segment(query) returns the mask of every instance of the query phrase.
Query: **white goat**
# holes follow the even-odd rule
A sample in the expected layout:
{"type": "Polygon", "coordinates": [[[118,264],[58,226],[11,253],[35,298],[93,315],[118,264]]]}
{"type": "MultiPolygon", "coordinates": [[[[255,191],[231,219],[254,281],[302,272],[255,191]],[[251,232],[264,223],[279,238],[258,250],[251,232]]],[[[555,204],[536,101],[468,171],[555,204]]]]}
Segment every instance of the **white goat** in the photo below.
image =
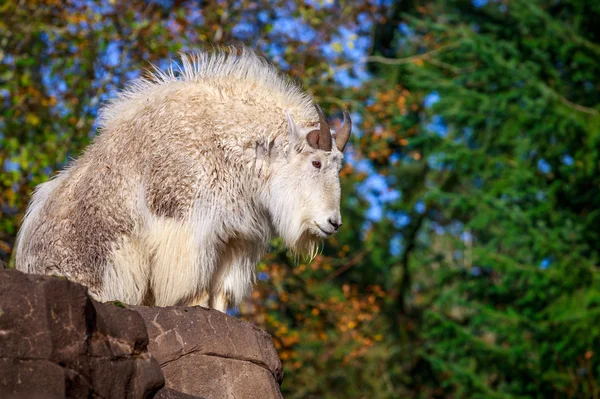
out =
{"type": "Polygon", "coordinates": [[[239,53],[221,51],[184,56],[178,72],[157,70],[151,78],[137,80],[129,88],[101,110],[101,130],[80,158],[50,181],[40,185],[35,191],[18,237],[16,260],[17,269],[31,273],[61,275],[87,286],[93,297],[101,301],[119,300],[129,304],[158,305],[203,305],[225,311],[229,304],[238,305],[250,291],[255,268],[273,235],[279,235],[290,249],[298,253],[314,255],[319,239],[333,234],[341,225],[339,172],[343,159],[342,151],[350,135],[352,121],[344,111],[344,126],[333,136],[322,112],[311,97],[264,60],[243,48],[239,53]]]}

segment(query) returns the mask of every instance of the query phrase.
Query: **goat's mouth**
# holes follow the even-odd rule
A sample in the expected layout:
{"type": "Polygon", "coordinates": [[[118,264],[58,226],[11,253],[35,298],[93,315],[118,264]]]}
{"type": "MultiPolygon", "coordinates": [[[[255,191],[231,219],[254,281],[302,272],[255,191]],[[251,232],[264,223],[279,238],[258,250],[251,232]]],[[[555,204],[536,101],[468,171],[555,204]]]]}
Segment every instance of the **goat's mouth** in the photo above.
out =
{"type": "Polygon", "coordinates": [[[325,229],[322,228],[319,224],[315,222],[314,224],[316,227],[316,229],[312,229],[314,234],[320,237],[328,237],[332,235],[333,235],[334,231],[329,231],[325,229]]]}

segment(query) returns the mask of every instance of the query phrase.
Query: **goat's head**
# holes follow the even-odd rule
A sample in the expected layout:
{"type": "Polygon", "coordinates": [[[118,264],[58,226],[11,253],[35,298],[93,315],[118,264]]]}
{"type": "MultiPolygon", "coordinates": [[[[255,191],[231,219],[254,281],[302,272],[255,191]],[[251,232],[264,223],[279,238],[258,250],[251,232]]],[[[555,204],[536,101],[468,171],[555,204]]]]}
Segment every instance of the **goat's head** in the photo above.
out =
{"type": "Polygon", "coordinates": [[[277,232],[293,250],[300,252],[313,252],[318,239],[330,236],[336,232],[342,224],[340,209],[341,191],[339,174],[343,161],[343,151],[349,138],[352,126],[349,114],[344,110],[344,125],[332,135],[329,125],[321,108],[316,106],[319,117],[318,127],[299,127],[288,113],[289,139],[287,149],[272,177],[270,186],[272,199],[270,209],[277,232]]]}

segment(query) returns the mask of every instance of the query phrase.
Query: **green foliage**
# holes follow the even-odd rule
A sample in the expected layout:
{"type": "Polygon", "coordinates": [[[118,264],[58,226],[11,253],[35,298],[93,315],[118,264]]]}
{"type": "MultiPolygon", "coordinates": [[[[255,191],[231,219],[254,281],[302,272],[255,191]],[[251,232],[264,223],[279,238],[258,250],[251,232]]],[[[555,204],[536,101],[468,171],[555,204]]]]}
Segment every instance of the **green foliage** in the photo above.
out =
{"type": "Polygon", "coordinates": [[[161,65],[180,50],[242,41],[265,55],[310,89],[331,116],[348,107],[357,121],[350,151],[352,160],[342,169],[344,226],[312,263],[293,260],[277,240],[259,267],[259,283],[240,315],[272,333],[285,367],[284,394],[286,398],[508,397],[600,397],[600,280],[597,243],[600,236],[600,26],[600,4],[582,0],[397,1],[388,6],[374,2],[282,1],[150,2],[10,2],[0,6],[0,167],[0,261],[10,259],[17,228],[33,188],[82,151],[94,132],[97,107],[151,62],[161,65]],[[340,84],[339,74],[345,71],[351,79],[362,62],[353,51],[363,38],[370,41],[369,79],[347,86],[340,84]],[[373,200],[383,217],[373,216],[373,200]]]}
{"type": "MultiPolygon", "coordinates": [[[[598,137],[600,126],[599,64],[600,32],[592,23],[600,14],[600,8],[581,2],[553,2],[535,1],[488,2],[480,8],[464,2],[437,2],[402,14],[411,38],[396,36],[399,59],[421,52],[416,62],[376,68],[377,74],[397,80],[418,96],[436,92],[440,100],[423,113],[417,140],[409,140],[409,149],[419,154],[427,167],[417,196],[426,203],[427,213],[408,259],[412,277],[407,299],[415,298],[417,284],[426,300],[413,304],[422,318],[420,337],[426,342],[419,350],[445,392],[460,397],[597,397],[600,393],[597,380],[600,364],[596,350],[600,347],[598,250],[598,137]]],[[[401,163],[391,173],[401,179],[412,167],[401,163]]]]}

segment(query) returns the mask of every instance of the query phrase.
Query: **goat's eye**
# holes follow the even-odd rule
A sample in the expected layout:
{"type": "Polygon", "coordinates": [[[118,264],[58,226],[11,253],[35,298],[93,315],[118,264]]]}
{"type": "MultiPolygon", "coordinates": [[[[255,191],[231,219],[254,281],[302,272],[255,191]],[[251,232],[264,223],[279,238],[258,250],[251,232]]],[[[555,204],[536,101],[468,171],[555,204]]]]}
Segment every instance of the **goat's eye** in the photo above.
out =
{"type": "Polygon", "coordinates": [[[321,162],[319,161],[313,161],[312,164],[315,168],[320,169],[321,167],[321,162]]]}

